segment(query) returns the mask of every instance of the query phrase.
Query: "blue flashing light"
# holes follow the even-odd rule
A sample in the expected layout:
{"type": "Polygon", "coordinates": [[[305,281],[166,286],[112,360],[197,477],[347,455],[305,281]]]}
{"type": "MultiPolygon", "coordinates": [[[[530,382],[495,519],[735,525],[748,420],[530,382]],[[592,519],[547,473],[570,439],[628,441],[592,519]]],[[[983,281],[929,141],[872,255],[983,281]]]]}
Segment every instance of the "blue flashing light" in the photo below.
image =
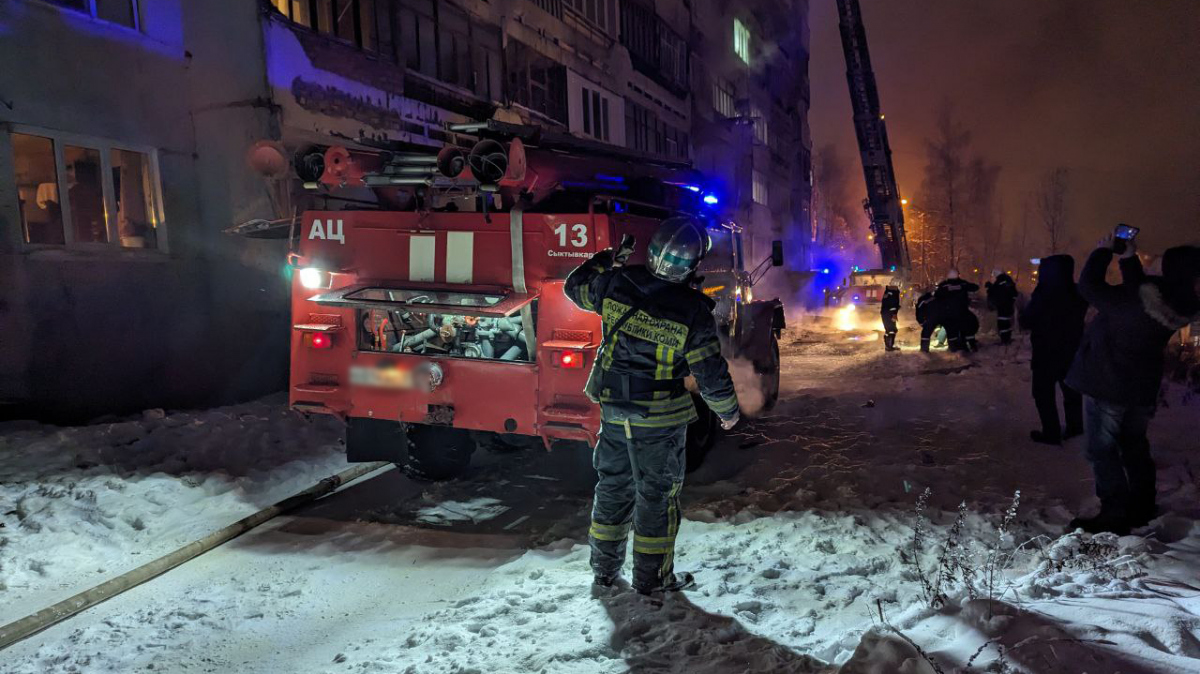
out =
{"type": "Polygon", "coordinates": [[[822,273],[825,274],[829,274],[831,273],[831,269],[826,267],[822,269],[822,273]]]}
{"type": "Polygon", "coordinates": [[[854,301],[858,301],[860,300],[860,296],[858,295],[854,295],[853,298],[854,301]]]}
{"type": "Polygon", "coordinates": [[[683,185],[684,188],[693,192],[698,193],[701,191],[701,190],[699,186],[691,185],[683,185]]]}
{"type": "Polygon", "coordinates": [[[625,178],[621,176],[610,175],[604,174],[596,174],[595,177],[597,180],[620,183],[625,183],[625,178]]]}
{"type": "Polygon", "coordinates": [[[703,203],[710,205],[715,205],[719,203],[719,199],[716,195],[709,193],[711,194],[706,194],[703,198],[703,203]]]}

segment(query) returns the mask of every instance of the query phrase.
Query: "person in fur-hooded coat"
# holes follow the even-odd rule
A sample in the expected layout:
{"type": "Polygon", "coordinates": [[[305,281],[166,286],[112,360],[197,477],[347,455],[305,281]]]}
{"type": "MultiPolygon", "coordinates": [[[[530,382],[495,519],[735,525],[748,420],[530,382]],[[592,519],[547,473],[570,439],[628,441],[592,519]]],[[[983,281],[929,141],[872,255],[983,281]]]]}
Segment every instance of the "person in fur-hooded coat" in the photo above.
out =
{"type": "Polygon", "coordinates": [[[1066,380],[1068,385],[1085,396],[1085,427],[1087,435],[1087,456],[1092,465],[1102,512],[1095,517],[1076,519],[1071,525],[1091,532],[1110,531],[1121,534],[1149,522],[1157,515],[1155,469],[1146,434],[1156,407],[1164,370],[1164,350],[1171,337],[1200,314],[1200,246],[1180,246],[1167,250],[1162,261],[1163,276],[1149,276],[1144,272],[1132,241],[1120,255],[1121,286],[1108,285],[1104,277],[1115,252],[1111,235],[1090,256],[1081,273],[1078,285],[1081,295],[1099,312],[1087,329],[1066,380]]]}

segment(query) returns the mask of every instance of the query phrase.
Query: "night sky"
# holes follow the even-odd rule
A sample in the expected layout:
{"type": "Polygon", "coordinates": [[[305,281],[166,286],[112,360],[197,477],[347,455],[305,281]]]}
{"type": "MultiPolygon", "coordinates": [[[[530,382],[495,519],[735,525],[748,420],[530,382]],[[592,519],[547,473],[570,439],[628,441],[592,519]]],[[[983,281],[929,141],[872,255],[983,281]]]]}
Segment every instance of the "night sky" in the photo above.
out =
{"type": "MultiPolygon", "coordinates": [[[[932,134],[940,105],[949,98],[960,120],[973,130],[975,151],[1002,166],[1001,190],[1007,238],[1019,225],[1022,201],[1045,171],[1060,164],[1072,171],[1068,218],[1074,252],[1083,252],[1118,221],[1142,227],[1141,245],[1147,252],[1185,241],[1200,242],[1200,0],[862,0],[868,37],[902,194],[913,199],[919,191],[925,163],[924,139],[932,134]]],[[[834,0],[811,0],[812,52],[812,107],[810,113],[814,149],[833,142],[847,166],[854,169],[853,197],[861,201],[863,189],[852,124],[834,0]]]]}

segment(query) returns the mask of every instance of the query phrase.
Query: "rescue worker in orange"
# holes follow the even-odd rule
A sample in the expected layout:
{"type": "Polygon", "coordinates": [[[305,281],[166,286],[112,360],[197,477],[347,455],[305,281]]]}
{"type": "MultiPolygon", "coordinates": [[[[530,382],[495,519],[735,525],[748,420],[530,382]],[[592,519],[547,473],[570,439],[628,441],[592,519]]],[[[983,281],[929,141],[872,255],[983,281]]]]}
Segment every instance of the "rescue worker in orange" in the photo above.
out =
{"type": "Polygon", "coordinates": [[[603,340],[587,384],[587,395],[602,407],[602,425],[593,460],[598,475],[590,530],[591,564],[597,586],[612,587],[624,565],[628,535],[633,532],[633,588],[643,594],[678,591],[694,585],[693,574],[674,571],[675,543],[681,519],[680,498],[686,463],[685,451],[687,426],[699,417],[683,379],[693,375],[706,405],[720,418],[723,428],[730,429],[739,421],[738,401],[717,334],[712,301],[689,284],[708,247],[709,237],[701,224],[685,216],[666,219],[650,240],[646,265],[623,266],[633,249],[629,237],[617,251],[602,250],[571,273],[564,283],[565,294],[581,309],[599,314],[603,320],[603,340]]]}

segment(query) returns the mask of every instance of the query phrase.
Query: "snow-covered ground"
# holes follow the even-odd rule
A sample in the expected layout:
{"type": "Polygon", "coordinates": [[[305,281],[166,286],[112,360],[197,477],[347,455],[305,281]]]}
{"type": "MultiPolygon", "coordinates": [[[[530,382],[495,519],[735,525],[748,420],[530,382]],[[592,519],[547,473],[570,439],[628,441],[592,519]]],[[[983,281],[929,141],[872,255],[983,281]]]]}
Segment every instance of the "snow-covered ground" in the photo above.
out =
{"type": "MultiPolygon", "coordinates": [[[[587,562],[588,456],[568,453],[477,454],[478,466],[461,480],[422,486],[391,470],[284,518],[1,653],[0,672],[395,672],[464,674],[470,672],[810,672],[859,674],[975,672],[1200,672],[1200,496],[1194,467],[1200,400],[1171,387],[1151,430],[1165,514],[1134,537],[1061,535],[1070,516],[1096,506],[1080,438],[1060,450],[1032,444],[1027,353],[991,345],[975,357],[914,352],[915,334],[905,332],[906,351],[886,355],[872,332],[843,333],[814,321],[784,336],[784,398],[774,410],[725,436],[702,468],[688,477],[678,567],[697,572],[696,590],[656,602],[627,591],[592,593],[587,562]],[[1021,502],[1004,534],[1000,530],[1018,488],[1021,502]],[[928,488],[923,518],[913,511],[928,488]]],[[[272,401],[208,412],[173,414],[80,429],[0,426],[0,620],[14,619],[226,523],[342,467],[335,424],[298,419],[272,401]]]]}

